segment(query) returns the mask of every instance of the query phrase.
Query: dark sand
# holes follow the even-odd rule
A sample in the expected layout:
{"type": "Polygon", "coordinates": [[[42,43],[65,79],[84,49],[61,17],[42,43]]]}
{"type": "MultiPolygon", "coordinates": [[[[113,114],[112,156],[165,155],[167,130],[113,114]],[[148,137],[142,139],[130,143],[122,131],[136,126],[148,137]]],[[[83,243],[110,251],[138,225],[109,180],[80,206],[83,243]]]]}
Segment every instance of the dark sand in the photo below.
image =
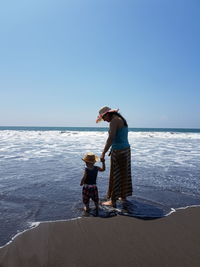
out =
{"type": "Polygon", "coordinates": [[[27,231],[16,237],[13,242],[0,249],[0,266],[3,267],[72,267],[127,267],[132,266],[165,267],[182,267],[186,266],[191,267],[200,267],[200,206],[178,211],[167,217],[151,220],[144,220],[131,217],[119,216],[108,218],[88,217],[65,222],[64,221],[58,222],[42,223],[37,227],[27,231]]]}

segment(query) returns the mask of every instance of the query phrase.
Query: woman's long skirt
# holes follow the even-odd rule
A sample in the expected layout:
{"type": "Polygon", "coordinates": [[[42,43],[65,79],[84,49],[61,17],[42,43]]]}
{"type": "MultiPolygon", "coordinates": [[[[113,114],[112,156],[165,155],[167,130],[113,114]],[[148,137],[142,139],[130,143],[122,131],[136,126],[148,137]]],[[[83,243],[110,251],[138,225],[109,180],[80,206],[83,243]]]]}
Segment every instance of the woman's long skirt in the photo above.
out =
{"type": "Polygon", "coordinates": [[[130,148],[131,147],[120,150],[113,150],[111,153],[111,160],[110,175],[109,186],[108,190],[107,197],[112,200],[115,201],[120,197],[125,199],[127,196],[131,196],[132,194],[132,188],[131,167],[131,153],[130,148]]]}

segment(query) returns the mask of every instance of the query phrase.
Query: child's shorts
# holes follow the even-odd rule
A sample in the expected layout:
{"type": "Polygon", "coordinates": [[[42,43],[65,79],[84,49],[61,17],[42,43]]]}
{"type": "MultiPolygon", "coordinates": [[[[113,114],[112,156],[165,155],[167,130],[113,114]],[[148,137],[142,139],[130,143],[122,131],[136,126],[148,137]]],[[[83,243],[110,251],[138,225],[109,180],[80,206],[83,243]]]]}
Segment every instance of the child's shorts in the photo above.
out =
{"type": "Polygon", "coordinates": [[[98,203],[99,199],[98,194],[98,189],[96,185],[89,185],[85,184],[83,187],[82,192],[83,199],[83,203],[86,205],[88,204],[90,199],[91,199],[96,203],[98,203]]]}

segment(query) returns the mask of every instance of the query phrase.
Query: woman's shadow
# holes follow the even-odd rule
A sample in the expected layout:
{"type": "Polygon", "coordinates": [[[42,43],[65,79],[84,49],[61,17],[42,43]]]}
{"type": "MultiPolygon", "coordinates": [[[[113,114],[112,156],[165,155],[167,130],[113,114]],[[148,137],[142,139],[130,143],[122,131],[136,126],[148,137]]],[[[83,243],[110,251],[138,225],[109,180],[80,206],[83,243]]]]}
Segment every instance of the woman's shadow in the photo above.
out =
{"type": "Polygon", "coordinates": [[[133,200],[123,202],[118,204],[119,209],[118,214],[127,216],[139,218],[140,219],[149,220],[161,218],[165,216],[169,213],[171,212],[171,208],[162,206],[158,204],[153,203],[149,203],[143,200],[139,200],[131,199],[133,200]]]}

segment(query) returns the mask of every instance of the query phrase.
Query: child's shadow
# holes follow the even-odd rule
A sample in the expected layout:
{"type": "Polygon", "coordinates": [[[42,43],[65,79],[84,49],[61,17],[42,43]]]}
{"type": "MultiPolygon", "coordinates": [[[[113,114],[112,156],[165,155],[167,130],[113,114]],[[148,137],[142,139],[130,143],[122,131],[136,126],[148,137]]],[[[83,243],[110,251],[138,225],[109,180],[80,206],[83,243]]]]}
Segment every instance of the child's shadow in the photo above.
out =
{"type": "Polygon", "coordinates": [[[112,217],[117,215],[117,214],[116,210],[111,207],[106,207],[106,208],[100,205],[98,210],[95,209],[97,208],[91,207],[88,212],[84,211],[83,212],[83,217],[88,217],[92,216],[96,217],[107,218],[112,217]]]}

